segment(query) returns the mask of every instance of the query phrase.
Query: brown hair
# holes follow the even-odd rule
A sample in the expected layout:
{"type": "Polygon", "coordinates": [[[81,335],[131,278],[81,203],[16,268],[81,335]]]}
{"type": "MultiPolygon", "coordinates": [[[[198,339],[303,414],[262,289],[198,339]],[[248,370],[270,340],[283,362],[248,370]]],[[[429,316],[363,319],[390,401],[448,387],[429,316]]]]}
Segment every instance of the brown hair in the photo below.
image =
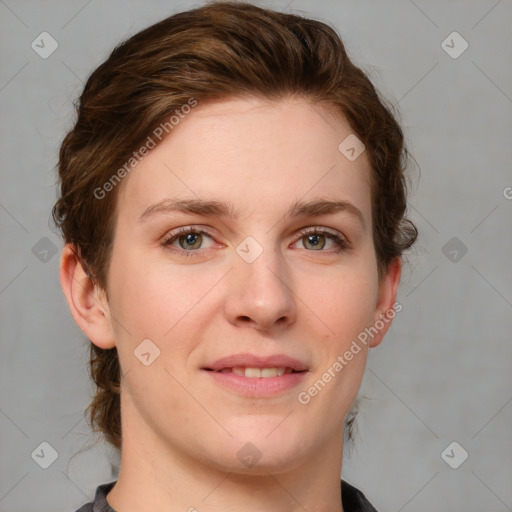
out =
{"type": "MultiPolygon", "coordinates": [[[[199,8],[173,15],[143,30],[116,47],[107,59],[90,76],[76,105],[77,117],[75,124],[63,140],[59,155],[60,196],[52,211],[54,222],[61,231],[66,243],[72,243],[76,254],[93,281],[108,293],[108,273],[115,229],[117,186],[100,199],[94,191],[104,186],[145,142],[152,132],[192,98],[200,103],[230,97],[247,95],[270,99],[299,96],[345,116],[355,134],[363,142],[372,170],[371,181],[373,236],[380,278],[384,275],[390,262],[413,244],[417,236],[415,225],[405,218],[407,188],[404,173],[408,156],[400,126],[363,71],[351,62],[336,31],[322,22],[258,7],[250,3],[228,2],[211,2],[199,8]]],[[[90,343],[90,374],[97,388],[89,407],[92,430],[103,433],[107,441],[117,448],[121,449],[120,368],[116,348],[105,350],[90,343]]],[[[350,440],[352,436],[353,414],[346,421],[350,440]]]]}

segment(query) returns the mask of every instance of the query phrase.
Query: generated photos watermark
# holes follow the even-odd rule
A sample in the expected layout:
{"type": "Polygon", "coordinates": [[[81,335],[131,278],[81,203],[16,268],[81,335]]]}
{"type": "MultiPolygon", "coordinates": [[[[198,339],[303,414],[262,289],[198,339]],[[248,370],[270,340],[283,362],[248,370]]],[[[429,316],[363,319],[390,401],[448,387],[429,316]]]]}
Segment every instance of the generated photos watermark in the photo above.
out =
{"type": "Polygon", "coordinates": [[[310,403],[311,399],[318,395],[337,374],[342,371],[345,366],[362,350],[362,345],[366,346],[370,338],[372,339],[376,335],[396,316],[396,313],[400,312],[403,308],[402,304],[398,301],[389,309],[371,326],[366,328],[358,334],[357,339],[354,339],[349,349],[337,357],[336,361],[322,374],[321,378],[317,379],[308,389],[299,393],[297,397],[299,402],[304,405],[310,403]]]}
{"type": "Polygon", "coordinates": [[[138,150],[133,152],[132,156],[100,187],[96,187],[93,192],[94,197],[99,200],[103,199],[111,191],[136,167],[149,152],[157,146],[157,143],[162,141],[186,115],[190,113],[193,107],[197,106],[198,102],[193,98],[189,98],[188,102],[175,111],[175,115],[171,115],[168,120],[162,123],[153,130],[151,135],[147,137],[145,142],[138,150]]]}

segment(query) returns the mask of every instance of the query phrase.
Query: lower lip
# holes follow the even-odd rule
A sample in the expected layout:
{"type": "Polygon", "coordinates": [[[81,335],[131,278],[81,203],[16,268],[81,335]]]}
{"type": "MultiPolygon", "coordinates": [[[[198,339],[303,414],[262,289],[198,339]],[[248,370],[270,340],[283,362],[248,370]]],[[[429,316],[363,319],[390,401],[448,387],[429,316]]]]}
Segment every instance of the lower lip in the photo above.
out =
{"type": "Polygon", "coordinates": [[[255,378],[250,378],[232,373],[225,373],[214,371],[202,370],[222,386],[239,394],[251,397],[272,397],[289,390],[299,385],[304,379],[308,371],[291,373],[280,376],[264,378],[263,377],[255,378]]]}

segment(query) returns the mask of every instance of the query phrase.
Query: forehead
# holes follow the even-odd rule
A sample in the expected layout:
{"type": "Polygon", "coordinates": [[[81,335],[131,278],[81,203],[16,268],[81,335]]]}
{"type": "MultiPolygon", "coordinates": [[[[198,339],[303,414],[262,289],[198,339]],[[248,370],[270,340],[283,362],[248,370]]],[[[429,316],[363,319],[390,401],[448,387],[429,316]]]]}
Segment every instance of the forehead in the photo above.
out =
{"type": "Polygon", "coordinates": [[[333,115],[320,106],[299,98],[271,101],[254,98],[232,98],[196,106],[174,126],[170,135],[138,163],[124,180],[119,191],[118,211],[132,217],[154,203],[167,198],[213,198],[236,205],[238,210],[249,215],[262,214],[263,210],[276,212],[288,210],[291,202],[312,197],[325,197],[352,200],[368,217],[370,213],[370,169],[365,152],[352,162],[339,150],[340,143],[353,134],[349,125],[342,115],[333,115]]]}

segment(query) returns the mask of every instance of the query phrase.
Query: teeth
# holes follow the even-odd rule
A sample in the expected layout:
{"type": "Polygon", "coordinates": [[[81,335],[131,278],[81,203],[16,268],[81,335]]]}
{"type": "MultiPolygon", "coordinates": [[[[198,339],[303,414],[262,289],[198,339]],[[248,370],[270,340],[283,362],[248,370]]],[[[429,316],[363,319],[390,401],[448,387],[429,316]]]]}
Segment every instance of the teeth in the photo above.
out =
{"type": "Polygon", "coordinates": [[[283,367],[261,368],[239,367],[235,367],[230,369],[223,369],[222,372],[231,372],[241,376],[244,376],[250,378],[258,378],[262,377],[265,378],[272,377],[281,376],[286,373],[291,373],[294,371],[290,368],[283,367]]]}

